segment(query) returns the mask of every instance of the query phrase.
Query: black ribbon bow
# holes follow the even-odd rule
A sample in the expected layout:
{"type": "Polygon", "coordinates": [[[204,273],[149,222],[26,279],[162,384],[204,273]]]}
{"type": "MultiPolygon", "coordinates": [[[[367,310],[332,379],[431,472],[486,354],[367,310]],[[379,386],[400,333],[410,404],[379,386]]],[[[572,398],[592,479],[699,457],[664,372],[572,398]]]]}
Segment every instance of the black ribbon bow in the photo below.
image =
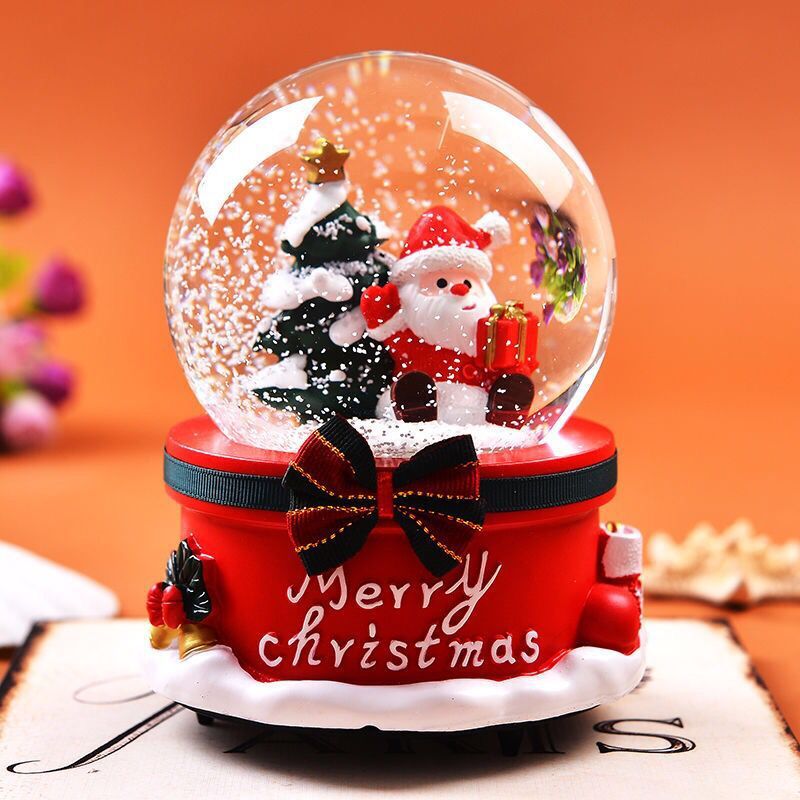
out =
{"type": "Polygon", "coordinates": [[[471,436],[457,436],[428,446],[394,469],[377,470],[374,456],[364,437],[342,417],[334,417],[309,436],[287,469],[282,483],[290,495],[290,509],[287,514],[288,529],[296,551],[309,575],[317,575],[340,565],[359,551],[380,518],[393,518],[405,533],[417,557],[434,576],[441,576],[460,563],[473,536],[482,529],[485,511],[480,494],[479,464],[471,436]]]}

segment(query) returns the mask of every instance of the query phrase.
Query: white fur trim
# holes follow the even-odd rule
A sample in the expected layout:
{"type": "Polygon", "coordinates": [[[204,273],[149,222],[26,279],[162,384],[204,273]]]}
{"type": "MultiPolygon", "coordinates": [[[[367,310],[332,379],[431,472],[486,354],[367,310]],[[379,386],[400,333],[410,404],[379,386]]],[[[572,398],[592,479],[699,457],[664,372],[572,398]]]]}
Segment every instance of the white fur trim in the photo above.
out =
{"type": "Polygon", "coordinates": [[[492,273],[492,264],[490,258],[484,251],[466,246],[454,245],[443,245],[418,251],[395,261],[391,268],[391,281],[400,285],[415,277],[435,270],[460,268],[472,270],[483,279],[487,281],[491,279],[492,273]]]}
{"type": "Polygon", "coordinates": [[[488,250],[493,250],[499,247],[509,244],[511,240],[511,234],[510,225],[507,219],[496,210],[491,210],[485,214],[475,223],[474,227],[487,233],[492,237],[488,250]]]}
{"type": "Polygon", "coordinates": [[[611,579],[623,578],[638,575],[642,572],[642,538],[640,532],[631,526],[623,525],[617,525],[615,530],[604,529],[609,536],[602,554],[602,569],[605,577],[611,579]]]}
{"type": "Polygon", "coordinates": [[[372,328],[366,328],[370,337],[378,341],[383,341],[406,327],[405,317],[401,308],[387,321],[372,328]]]}
{"type": "Polygon", "coordinates": [[[181,660],[176,647],[156,651],[148,645],[144,660],[145,678],[154,691],[193,709],[269,724],[344,729],[358,729],[371,724],[383,730],[454,731],[553,718],[619,699],[637,686],[644,672],[644,634],[640,631],[642,646],[629,655],[598,647],[578,647],[568,652],[553,666],[544,672],[500,680],[465,678],[392,685],[360,685],[328,680],[282,680],[259,682],[242,669],[229,647],[219,646],[196,652],[181,660]]]}

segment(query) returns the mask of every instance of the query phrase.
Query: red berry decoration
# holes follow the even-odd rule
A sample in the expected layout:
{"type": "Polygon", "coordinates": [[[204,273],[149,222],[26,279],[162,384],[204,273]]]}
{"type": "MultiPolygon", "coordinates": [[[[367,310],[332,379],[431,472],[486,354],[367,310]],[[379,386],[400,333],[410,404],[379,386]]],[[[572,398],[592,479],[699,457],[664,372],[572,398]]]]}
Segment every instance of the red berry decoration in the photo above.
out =
{"type": "Polygon", "coordinates": [[[161,608],[164,623],[167,627],[175,629],[187,621],[184,610],[182,593],[178,586],[174,585],[167,585],[163,592],[161,608]]]}
{"type": "Polygon", "coordinates": [[[146,605],[149,620],[151,625],[156,626],[162,626],[164,623],[162,608],[162,601],[164,585],[161,581],[152,586],[148,592],[146,605]]]}
{"type": "Polygon", "coordinates": [[[200,622],[210,614],[212,609],[211,598],[205,584],[204,565],[207,566],[214,560],[209,557],[196,555],[192,550],[187,540],[183,540],[167,561],[166,580],[151,587],[147,597],[147,609],[151,624],[155,626],[165,625],[171,628],[177,628],[186,622],[200,622]]]}

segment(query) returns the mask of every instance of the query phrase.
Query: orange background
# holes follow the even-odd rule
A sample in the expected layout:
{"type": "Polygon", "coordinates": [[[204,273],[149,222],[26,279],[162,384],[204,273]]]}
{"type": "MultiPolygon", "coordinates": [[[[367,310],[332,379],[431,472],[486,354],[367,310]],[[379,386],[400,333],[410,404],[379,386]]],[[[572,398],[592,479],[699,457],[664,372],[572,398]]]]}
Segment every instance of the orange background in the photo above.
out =
{"type": "Polygon", "coordinates": [[[171,349],[162,306],[161,261],[167,226],[179,189],[198,152],[231,112],[273,80],[331,55],[380,48],[427,51],[477,65],[523,90],[558,122],[578,146],[599,181],[615,229],[620,277],[618,313],[606,363],[581,412],[614,428],[621,453],[621,485],[609,515],[639,525],[646,533],[661,528],[681,534],[701,518],[722,526],[743,514],[777,539],[797,535],[797,490],[800,309],[800,267],[797,244],[800,176],[800,14],[796,3],[639,3],[406,2],[359,4],[252,2],[143,3],[135,13],[115,3],[14,3],[0,0],[0,150],[31,171],[39,197],[36,211],[0,229],[2,242],[43,258],[56,248],[83,265],[91,285],[91,306],[82,318],[55,327],[55,349],[80,370],[80,394],[63,416],[59,441],[49,450],[0,460],[0,535],[83,570],[118,590],[126,613],[140,613],[144,588],[157,577],[177,534],[177,511],[161,491],[161,444],[168,425],[198,410],[171,349]]]}

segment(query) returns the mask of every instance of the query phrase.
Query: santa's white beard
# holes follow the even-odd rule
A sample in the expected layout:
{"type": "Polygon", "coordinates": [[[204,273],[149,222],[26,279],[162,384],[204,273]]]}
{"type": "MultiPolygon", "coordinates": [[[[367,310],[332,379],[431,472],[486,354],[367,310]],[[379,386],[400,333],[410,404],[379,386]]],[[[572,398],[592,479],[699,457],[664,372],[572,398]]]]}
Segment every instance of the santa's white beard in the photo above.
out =
{"type": "Polygon", "coordinates": [[[477,348],[477,325],[479,320],[488,316],[491,305],[497,301],[488,286],[472,291],[466,296],[459,296],[449,293],[437,296],[423,295],[415,283],[411,282],[400,287],[399,292],[404,318],[411,331],[418,337],[427,343],[475,356],[477,348]],[[474,304],[476,308],[464,311],[463,307],[474,304]]]}

